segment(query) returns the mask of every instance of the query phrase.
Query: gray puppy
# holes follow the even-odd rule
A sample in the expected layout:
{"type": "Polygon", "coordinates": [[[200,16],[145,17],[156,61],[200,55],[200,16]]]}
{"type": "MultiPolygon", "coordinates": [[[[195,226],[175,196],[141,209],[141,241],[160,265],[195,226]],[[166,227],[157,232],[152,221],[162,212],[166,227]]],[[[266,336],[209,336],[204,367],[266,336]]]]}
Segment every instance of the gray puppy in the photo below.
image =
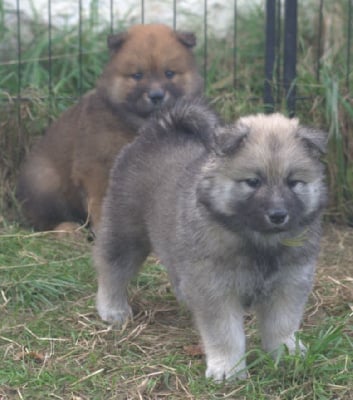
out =
{"type": "Polygon", "coordinates": [[[202,338],[207,360],[206,377],[211,377],[218,381],[235,376],[245,377],[245,336],[243,328],[243,314],[250,310],[256,311],[263,347],[266,351],[275,352],[281,344],[285,344],[290,353],[306,351],[304,345],[296,340],[295,333],[299,326],[306,301],[311,289],[320,240],[320,218],[326,199],[326,189],[323,166],[319,157],[326,149],[327,136],[324,132],[300,126],[297,119],[289,119],[280,114],[247,116],[238,120],[234,125],[222,126],[213,112],[201,103],[187,103],[182,101],[169,111],[156,117],[146,125],[139,137],[118,156],[111,174],[107,197],[104,202],[102,222],[93,253],[98,274],[97,308],[102,319],[111,322],[123,323],[132,313],[127,298],[127,284],[153,249],[167,269],[178,299],[186,303],[192,313],[202,338]]]}

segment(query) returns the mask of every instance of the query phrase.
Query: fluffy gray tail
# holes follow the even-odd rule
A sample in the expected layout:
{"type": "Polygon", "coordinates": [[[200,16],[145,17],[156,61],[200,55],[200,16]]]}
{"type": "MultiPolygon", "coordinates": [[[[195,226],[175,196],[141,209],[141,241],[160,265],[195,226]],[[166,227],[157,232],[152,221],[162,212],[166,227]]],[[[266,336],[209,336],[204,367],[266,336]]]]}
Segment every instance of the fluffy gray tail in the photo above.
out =
{"type": "Polygon", "coordinates": [[[215,145],[215,134],[216,128],[221,125],[220,118],[204,99],[189,100],[185,99],[180,99],[172,106],[162,109],[156,114],[150,127],[148,128],[153,130],[157,128],[165,134],[174,134],[193,140],[199,141],[209,150],[213,149],[215,145]]]}

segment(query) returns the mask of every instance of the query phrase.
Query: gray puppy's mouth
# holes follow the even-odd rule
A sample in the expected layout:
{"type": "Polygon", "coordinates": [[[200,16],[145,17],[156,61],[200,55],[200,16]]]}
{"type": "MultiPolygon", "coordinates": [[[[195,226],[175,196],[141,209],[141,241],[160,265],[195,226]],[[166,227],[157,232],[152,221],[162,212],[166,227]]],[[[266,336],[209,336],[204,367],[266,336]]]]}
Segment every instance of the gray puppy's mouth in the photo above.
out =
{"type": "Polygon", "coordinates": [[[210,213],[215,220],[228,230],[239,234],[247,232],[249,234],[254,232],[268,236],[269,235],[283,233],[292,230],[295,226],[293,219],[289,216],[288,212],[268,212],[260,216],[256,219],[251,219],[251,224],[249,219],[245,220],[237,214],[231,215],[227,215],[212,211],[210,213]]]}
{"type": "Polygon", "coordinates": [[[283,208],[275,208],[277,209],[272,209],[267,212],[265,216],[265,218],[267,222],[270,226],[277,227],[282,227],[286,225],[289,221],[289,215],[287,210],[283,208]]]}
{"type": "Polygon", "coordinates": [[[292,228],[291,223],[291,219],[287,210],[285,209],[272,209],[274,210],[269,210],[264,216],[265,223],[268,227],[269,228],[264,230],[270,232],[274,233],[286,231],[291,228],[292,228]]]}

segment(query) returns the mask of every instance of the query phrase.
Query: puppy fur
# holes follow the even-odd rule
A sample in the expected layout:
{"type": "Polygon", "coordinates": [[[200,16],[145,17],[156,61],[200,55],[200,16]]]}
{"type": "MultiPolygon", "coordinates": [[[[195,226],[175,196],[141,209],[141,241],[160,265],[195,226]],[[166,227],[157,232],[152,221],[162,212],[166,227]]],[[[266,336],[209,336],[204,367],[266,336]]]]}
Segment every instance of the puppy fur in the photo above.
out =
{"type": "Polygon", "coordinates": [[[299,327],[306,301],[311,289],[320,240],[320,217],[327,197],[324,168],[319,158],[326,148],[327,135],[322,131],[301,126],[297,119],[289,119],[279,114],[246,116],[231,125],[222,126],[214,112],[201,103],[180,101],[168,112],[157,116],[147,124],[136,141],[124,148],[113,167],[108,191],[104,202],[102,222],[94,250],[94,261],[98,274],[97,310],[102,319],[120,325],[132,314],[127,297],[127,284],[153,249],[167,269],[178,299],[186,303],[192,313],[203,342],[207,363],[206,376],[218,381],[232,377],[244,377],[246,368],[243,317],[245,312],[252,310],[256,313],[264,350],[274,353],[283,343],[291,353],[305,351],[304,345],[296,340],[295,333],[299,327]]]}
{"type": "Polygon", "coordinates": [[[43,137],[30,153],[20,172],[17,189],[17,196],[30,223],[38,230],[54,229],[58,224],[69,221],[85,222],[88,218],[94,228],[99,224],[102,200],[106,190],[110,170],[115,156],[121,148],[135,138],[137,131],[151,114],[161,106],[173,103],[177,98],[184,97],[194,98],[202,92],[203,82],[197,70],[192,50],[196,42],[194,33],[174,31],[165,25],[153,24],[132,26],[128,31],[107,37],[111,57],[100,78],[95,89],[88,93],[75,105],[62,114],[58,120],[54,122],[43,137]]]}

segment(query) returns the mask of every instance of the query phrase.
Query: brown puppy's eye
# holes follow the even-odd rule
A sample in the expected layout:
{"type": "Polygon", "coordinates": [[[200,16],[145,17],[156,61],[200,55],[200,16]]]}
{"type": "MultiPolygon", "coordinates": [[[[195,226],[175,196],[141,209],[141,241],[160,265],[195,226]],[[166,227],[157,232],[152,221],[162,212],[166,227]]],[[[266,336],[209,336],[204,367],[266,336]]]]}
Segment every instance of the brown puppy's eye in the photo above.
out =
{"type": "Polygon", "coordinates": [[[131,76],[134,80],[139,81],[143,78],[143,74],[142,72],[138,72],[131,75],[131,76]]]}
{"type": "Polygon", "coordinates": [[[175,76],[175,72],[170,70],[166,70],[168,71],[165,71],[165,74],[166,78],[171,79],[175,76]]]}

